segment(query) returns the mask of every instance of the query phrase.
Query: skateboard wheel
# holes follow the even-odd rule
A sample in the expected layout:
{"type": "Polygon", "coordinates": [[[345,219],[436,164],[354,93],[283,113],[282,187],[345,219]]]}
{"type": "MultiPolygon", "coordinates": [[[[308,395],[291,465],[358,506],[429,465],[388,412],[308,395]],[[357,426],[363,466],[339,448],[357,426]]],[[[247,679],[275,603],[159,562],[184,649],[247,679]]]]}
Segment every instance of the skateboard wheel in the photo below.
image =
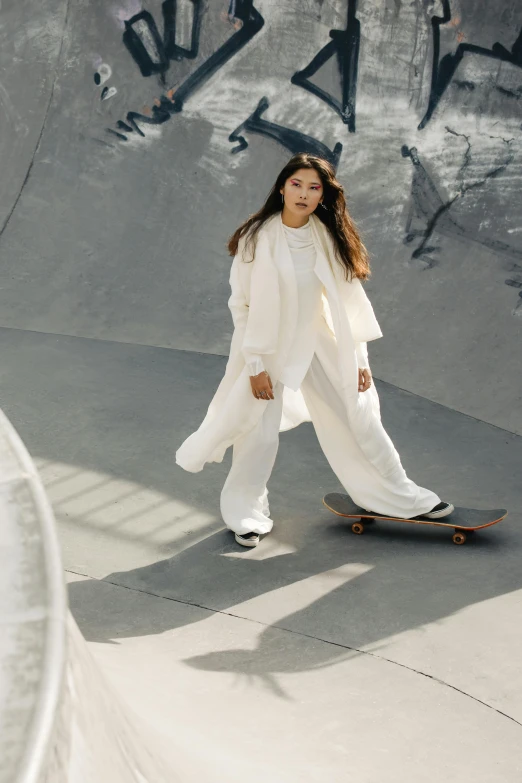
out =
{"type": "Polygon", "coordinates": [[[458,532],[455,532],[452,538],[453,542],[458,545],[463,545],[466,541],[466,534],[462,532],[456,531],[458,532]]]}
{"type": "Polygon", "coordinates": [[[360,522],[357,522],[353,523],[351,528],[353,533],[360,535],[364,532],[364,525],[360,522]]]}

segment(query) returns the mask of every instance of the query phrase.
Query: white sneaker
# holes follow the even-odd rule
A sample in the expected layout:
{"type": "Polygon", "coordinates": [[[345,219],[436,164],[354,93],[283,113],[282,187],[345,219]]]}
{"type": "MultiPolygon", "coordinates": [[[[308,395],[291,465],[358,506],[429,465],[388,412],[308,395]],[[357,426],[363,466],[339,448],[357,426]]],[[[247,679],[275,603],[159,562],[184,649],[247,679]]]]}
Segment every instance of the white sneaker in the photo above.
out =
{"type": "Polygon", "coordinates": [[[258,533],[250,532],[245,534],[241,534],[235,533],[235,538],[236,542],[242,546],[247,547],[256,547],[260,541],[260,537],[258,533]]]}
{"type": "Polygon", "coordinates": [[[423,517],[429,519],[438,519],[446,517],[454,511],[454,507],[451,503],[443,502],[439,502],[431,511],[421,515],[423,517]]]}

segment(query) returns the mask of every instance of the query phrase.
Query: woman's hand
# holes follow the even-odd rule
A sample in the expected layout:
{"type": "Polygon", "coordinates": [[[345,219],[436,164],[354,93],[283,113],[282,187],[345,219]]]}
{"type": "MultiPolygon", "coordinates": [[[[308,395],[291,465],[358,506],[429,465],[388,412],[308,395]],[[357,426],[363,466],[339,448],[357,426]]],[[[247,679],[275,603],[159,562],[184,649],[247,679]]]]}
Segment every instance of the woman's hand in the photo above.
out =
{"type": "Polygon", "coordinates": [[[273,388],[269,374],[265,370],[256,376],[250,376],[250,381],[253,395],[258,399],[265,400],[274,399],[273,388]]]}
{"type": "Polygon", "coordinates": [[[372,383],[372,378],[371,373],[369,369],[359,369],[359,385],[358,387],[360,392],[364,392],[368,390],[372,383]]]}

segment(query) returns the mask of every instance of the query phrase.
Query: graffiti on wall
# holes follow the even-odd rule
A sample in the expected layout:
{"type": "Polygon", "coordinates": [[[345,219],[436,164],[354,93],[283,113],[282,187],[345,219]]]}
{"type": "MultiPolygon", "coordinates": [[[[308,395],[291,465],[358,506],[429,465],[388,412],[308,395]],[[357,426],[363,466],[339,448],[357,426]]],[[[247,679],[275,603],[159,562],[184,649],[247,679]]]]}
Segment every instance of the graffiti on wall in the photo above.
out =
{"type": "MultiPolygon", "coordinates": [[[[205,60],[175,89],[166,90],[147,113],[132,111],[127,112],[125,120],[118,120],[115,128],[106,129],[122,141],[127,141],[129,132],[146,136],[140,125],[159,125],[168,121],[172,115],[182,112],[185,101],[201,87],[226,63],[257,35],[265,21],[251,0],[236,0],[230,3],[226,19],[235,30],[228,40],[205,60]]],[[[178,15],[181,5],[174,0],[165,0],[162,5],[163,37],[150,11],[142,11],[125,21],[123,42],[144,77],[158,75],[162,85],[166,85],[166,77],[172,63],[184,59],[194,59],[198,56],[202,18],[202,0],[189,0],[191,7],[190,31],[187,46],[180,45],[176,37],[178,15]]],[[[242,131],[257,133],[276,140],[292,152],[304,151],[323,156],[336,167],[343,147],[339,141],[331,151],[320,141],[306,134],[263,120],[261,116],[268,106],[268,98],[262,98],[253,113],[228,136],[231,142],[240,142],[230,150],[234,155],[249,146],[246,139],[240,135],[242,131]]],[[[351,129],[355,130],[355,95],[356,59],[349,57],[346,63],[343,50],[346,34],[333,31],[333,51],[337,53],[346,84],[346,100],[339,104],[339,111],[351,129]]],[[[332,55],[319,53],[320,63],[314,62],[300,74],[295,75],[296,83],[311,91],[316,91],[309,81],[310,75],[332,55]]],[[[348,30],[358,47],[358,38],[355,31],[357,22],[353,12],[349,12],[348,30]]],[[[322,97],[331,105],[336,107],[336,100],[325,93],[322,97]]]]}
{"type": "Polygon", "coordinates": [[[240,143],[230,151],[234,154],[246,149],[248,144],[244,137],[240,134],[244,131],[260,134],[276,140],[293,154],[304,151],[325,158],[337,169],[343,146],[339,141],[335,145],[333,151],[320,141],[299,131],[291,129],[263,119],[262,115],[269,107],[268,97],[263,97],[253,113],[237,128],[230,135],[228,140],[240,143]]]}
{"type": "MultiPolygon", "coordinates": [[[[426,127],[444,94],[455,77],[459,66],[467,55],[506,62],[522,68],[522,30],[510,51],[499,42],[494,42],[490,49],[460,40],[454,53],[448,53],[441,57],[441,26],[449,24],[453,21],[450,0],[441,0],[443,9],[443,16],[433,16],[431,20],[433,61],[432,66],[431,87],[426,112],[418,127],[420,131],[426,127]]],[[[473,82],[457,80],[458,85],[463,89],[472,90],[476,87],[473,82]]]]}
{"type": "MultiPolygon", "coordinates": [[[[217,71],[254,38],[264,25],[264,19],[254,6],[253,0],[237,0],[230,3],[226,21],[235,30],[228,40],[199,65],[180,85],[163,93],[154,103],[149,114],[132,111],[128,112],[124,121],[120,120],[116,124],[117,130],[108,127],[108,132],[115,135],[122,141],[128,141],[128,134],[134,132],[141,136],[145,135],[139,124],[158,125],[165,123],[175,114],[182,112],[184,103],[204,85],[217,71]]],[[[148,77],[158,73],[163,85],[172,62],[197,58],[201,28],[202,0],[191,0],[192,12],[190,39],[188,48],[178,44],[176,36],[178,4],[175,0],[165,0],[162,5],[164,33],[162,38],[153,17],[149,12],[143,11],[126,20],[123,42],[139,68],[143,76],[148,77]]]]}
{"type": "Polygon", "coordinates": [[[202,0],[193,0],[185,7],[189,17],[188,34],[186,39],[181,41],[177,37],[180,26],[178,16],[179,9],[176,0],[165,0],[162,5],[163,27],[164,32],[161,36],[154,18],[150,12],[142,11],[125,21],[125,30],[123,34],[123,42],[140,69],[141,73],[145,78],[158,73],[163,81],[172,61],[187,59],[195,59],[198,53],[202,7],[202,0]]]}
{"type": "MultiPolygon", "coordinates": [[[[402,156],[410,159],[414,168],[411,191],[411,205],[406,224],[405,243],[409,244],[417,239],[420,241],[412,253],[413,258],[428,258],[428,265],[433,267],[436,263],[432,255],[439,249],[429,243],[436,229],[440,233],[464,238],[470,241],[479,241],[494,251],[503,253],[522,260],[522,251],[498,240],[485,238],[478,240],[475,231],[460,224],[452,215],[450,211],[451,207],[473,189],[482,187],[488,180],[497,176],[504,171],[512,160],[513,156],[509,148],[510,140],[505,140],[507,148],[505,159],[492,169],[481,179],[467,184],[463,182],[455,195],[448,199],[444,200],[433,180],[419,158],[418,150],[414,147],[402,146],[402,156]]],[[[460,175],[469,163],[469,141],[468,148],[460,175]]],[[[458,136],[455,131],[447,128],[448,132],[458,136]]]]}
{"type": "Polygon", "coordinates": [[[356,126],[356,93],[359,52],[361,31],[359,21],[356,17],[357,0],[348,0],[347,7],[348,20],[345,30],[330,30],[329,34],[332,40],[323,47],[306,68],[295,73],[291,79],[292,84],[298,85],[317,96],[338,113],[350,132],[355,132],[356,126]],[[312,78],[330,59],[336,57],[342,88],[342,96],[341,100],[312,82],[312,78]]]}
{"type": "MultiPolygon", "coordinates": [[[[419,133],[414,143],[395,143],[396,154],[412,164],[410,200],[404,228],[404,244],[411,249],[411,258],[428,269],[440,263],[441,248],[437,238],[447,236],[478,244],[505,258],[511,276],[504,282],[518,292],[522,307],[522,251],[506,232],[495,237],[476,229],[477,199],[490,193],[492,180],[502,181],[515,158],[515,138],[512,134],[458,126],[459,111],[464,119],[485,101],[492,116],[499,107],[483,93],[486,88],[511,101],[522,99],[522,85],[499,79],[501,65],[512,80],[513,71],[522,71],[522,31],[518,29],[510,46],[494,39],[489,46],[476,42],[476,27],[469,29],[470,15],[461,20],[458,0],[437,0],[419,5],[427,10],[416,13],[425,27],[425,54],[421,64],[426,90],[421,89],[410,80],[409,89],[419,95],[418,115],[410,131],[419,133]],[[439,170],[423,147],[423,138],[436,122],[436,133],[453,156],[451,172],[439,170]],[[452,120],[444,123],[446,113],[452,120]]],[[[143,78],[155,78],[162,91],[150,107],[137,111],[130,110],[107,131],[122,142],[147,135],[147,126],[161,125],[183,111],[185,103],[260,33],[267,23],[252,0],[231,0],[219,18],[219,35],[208,5],[201,0],[164,0],[159,13],[141,9],[125,18],[122,43],[143,78]],[[214,50],[207,42],[222,38],[214,50]]],[[[260,135],[273,140],[292,153],[303,151],[322,156],[337,168],[348,139],[365,132],[357,122],[357,87],[367,65],[361,62],[361,41],[366,34],[371,41],[372,3],[355,0],[338,1],[337,6],[342,9],[345,22],[331,28],[308,63],[289,74],[288,84],[317,98],[340,124],[330,146],[314,126],[311,133],[265,117],[273,99],[262,92],[245,112],[245,118],[229,131],[230,153],[236,156],[249,148],[249,135],[260,135]],[[322,69],[334,69],[338,77],[338,92],[320,78],[322,69]]],[[[97,68],[95,82],[102,87],[100,98],[107,101],[117,90],[104,84],[111,77],[109,66],[103,63],[97,68]]],[[[395,20],[400,18],[401,3],[394,3],[395,20]]],[[[407,64],[405,58],[403,68],[413,68],[413,59],[407,64]]],[[[481,35],[487,35],[487,29],[479,28],[481,35]]],[[[511,22],[520,24],[514,13],[511,22]]]]}
{"type": "MultiPolygon", "coordinates": [[[[356,16],[357,0],[348,0],[348,17],[346,30],[330,30],[331,41],[317,54],[306,68],[293,74],[291,82],[319,97],[338,113],[351,132],[355,132],[355,109],[358,55],[360,40],[360,24],[356,16]],[[333,56],[337,59],[342,85],[342,96],[341,100],[313,83],[310,78],[333,56]]],[[[190,0],[191,14],[189,39],[186,46],[180,45],[176,38],[179,4],[174,0],[166,0],[162,4],[163,30],[162,36],[150,11],[141,11],[124,22],[123,42],[144,77],[159,75],[162,85],[166,85],[166,75],[172,63],[184,59],[194,59],[198,56],[202,14],[202,0],[190,0]]],[[[125,121],[118,121],[115,128],[106,129],[122,141],[128,141],[128,132],[145,135],[139,124],[158,125],[168,121],[172,115],[183,111],[183,103],[218,70],[256,35],[264,25],[264,20],[251,0],[238,0],[230,3],[227,17],[238,29],[223,45],[206,60],[177,89],[166,91],[153,105],[147,113],[131,111],[127,113],[125,121]]],[[[229,141],[240,143],[230,151],[234,154],[249,146],[240,132],[247,131],[261,134],[276,140],[291,152],[304,151],[323,156],[337,168],[343,145],[338,141],[332,151],[317,139],[309,135],[262,120],[261,115],[268,106],[268,98],[262,98],[251,115],[230,134],[229,141]]]]}
{"type": "Polygon", "coordinates": [[[522,316],[522,249],[501,239],[486,235],[478,236],[475,221],[466,223],[456,215],[456,209],[472,193],[486,187],[488,183],[503,174],[513,160],[513,139],[498,137],[503,147],[497,153],[497,162],[480,177],[467,179],[466,172],[472,161],[472,153],[469,138],[446,126],[446,133],[462,137],[466,146],[461,167],[457,172],[453,195],[448,195],[444,186],[437,182],[428,165],[423,162],[417,148],[403,145],[401,155],[412,162],[413,170],[409,207],[405,227],[404,244],[413,247],[411,258],[421,260],[427,269],[438,265],[441,248],[435,237],[446,237],[465,240],[467,245],[476,243],[505,258],[504,269],[511,274],[504,284],[518,290],[518,299],[513,314],[522,316]]]}
{"type": "Polygon", "coordinates": [[[96,64],[96,70],[94,76],[94,81],[97,86],[101,86],[102,88],[100,92],[100,100],[103,101],[110,99],[117,94],[117,88],[114,86],[108,86],[104,84],[112,77],[112,69],[108,64],[101,61],[101,57],[96,64]]]}

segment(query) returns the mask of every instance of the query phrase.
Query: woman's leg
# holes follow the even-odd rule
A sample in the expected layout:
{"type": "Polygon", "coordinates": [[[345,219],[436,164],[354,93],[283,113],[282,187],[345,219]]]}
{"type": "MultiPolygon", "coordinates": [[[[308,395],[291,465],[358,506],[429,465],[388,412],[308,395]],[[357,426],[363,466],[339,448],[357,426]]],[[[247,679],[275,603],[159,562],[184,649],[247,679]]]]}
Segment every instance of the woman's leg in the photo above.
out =
{"type": "Polygon", "coordinates": [[[266,485],[275,463],[279,441],[279,429],[282,411],[284,385],[277,383],[274,389],[274,399],[266,404],[266,410],[256,426],[237,441],[233,447],[232,465],[221,494],[220,503],[222,518],[229,529],[241,535],[251,532],[262,534],[269,533],[274,523],[269,517],[268,492],[266,485]]]}
{"type": "MultiPolygon", "coordinates": [[[[397,455],[397,465],[391,477],[384,477],[367,458],[356,441],[350,428],[344,402],[340,395],[341,383],[334,356],[326,356],[323,364],[316,353],[301,388],[321,447],[331,467],[339,480],[356,504],[368,510],[387,515],[406,518],[426,513],[440,502],[440,498],[433,492],[417,485],[408,478],[397,455]]],[[[327,350],[330,354],[338,349],[334,342],[327,350]]],[[[374,388],[364,393],[377,395],[374,388]]],[[[375,403],[378,407],[378,397],[375,403]]]]}

